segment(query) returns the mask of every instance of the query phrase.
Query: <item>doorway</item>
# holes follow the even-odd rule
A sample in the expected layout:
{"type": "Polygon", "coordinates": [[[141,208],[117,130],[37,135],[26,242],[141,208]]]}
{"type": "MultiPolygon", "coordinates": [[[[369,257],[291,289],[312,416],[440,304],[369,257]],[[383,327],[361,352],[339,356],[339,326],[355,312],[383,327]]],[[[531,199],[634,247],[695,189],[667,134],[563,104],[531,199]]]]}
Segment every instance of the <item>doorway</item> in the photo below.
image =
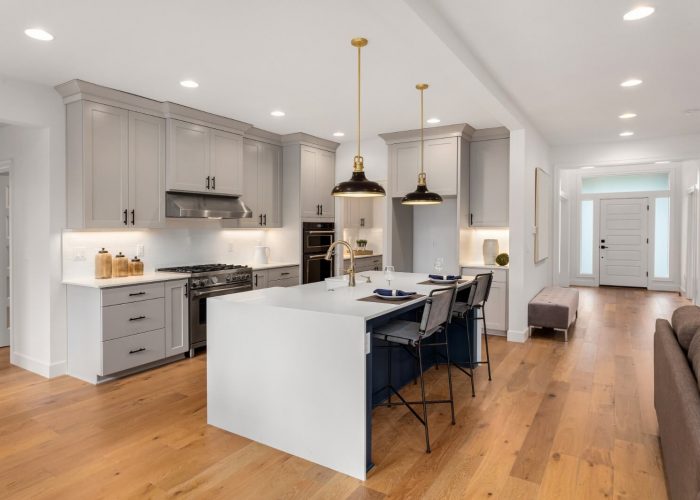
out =
{"type": "Polygon", "coordinates": [[[10,238],[9,212],[10,202],[9,165],[6,169],[0,168],[0,347],[6,347],[10,345],[10,238]]]}
{"type": "Polygon", "coordinates": [[[604,285],[634,287],[647,287],[648,275],[648,220],[649,206],[648,198],[625,198],[621,199],[602,199],[600,203],[600,249],[599,284],[604,285]]]}

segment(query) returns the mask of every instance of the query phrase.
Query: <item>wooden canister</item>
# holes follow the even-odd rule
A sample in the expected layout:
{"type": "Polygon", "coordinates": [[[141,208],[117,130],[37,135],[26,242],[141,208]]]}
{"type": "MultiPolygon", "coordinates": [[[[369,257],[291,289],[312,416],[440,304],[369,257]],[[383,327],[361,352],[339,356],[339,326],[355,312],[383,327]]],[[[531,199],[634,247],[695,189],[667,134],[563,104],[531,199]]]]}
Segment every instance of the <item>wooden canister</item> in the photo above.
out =
{"type": "Polygon", "coordinates": [[[140,276],[144,274],[144,263],[138,257],[134,257],[129,263],[128,272],[129,270],[129,276],[140,276]]]}
{"type": "Polygon", "coordinates": [[[128,259],[120,252],[113,258],[113,277],[127,277],[129,274],[129,266],[128,259]]]}
{"type": "Polygon", "coordinates": [[[112,277],[112,256],[104,247],[95,255],[95,279],[107,279],[112,277]]]}

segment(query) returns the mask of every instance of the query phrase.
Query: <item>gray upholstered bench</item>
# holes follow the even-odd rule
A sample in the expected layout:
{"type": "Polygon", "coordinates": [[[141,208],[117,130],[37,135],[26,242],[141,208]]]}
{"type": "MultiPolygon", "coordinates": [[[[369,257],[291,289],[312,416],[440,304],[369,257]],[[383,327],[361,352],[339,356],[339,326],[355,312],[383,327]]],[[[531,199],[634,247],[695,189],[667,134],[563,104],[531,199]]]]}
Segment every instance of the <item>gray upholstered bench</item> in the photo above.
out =
{"type": "Polygon", "coordinates": [[[529,302],[528,309],[528,325],[530,329],[530,334],[533,327],[550,328],[564,332],[565,336],[565,341],[568,341],[568,330],[570,326],[577,318],[577,314],[579,295],[578,290],[570,288],[551,287],[547,287],[542,290],[529,302]]]}

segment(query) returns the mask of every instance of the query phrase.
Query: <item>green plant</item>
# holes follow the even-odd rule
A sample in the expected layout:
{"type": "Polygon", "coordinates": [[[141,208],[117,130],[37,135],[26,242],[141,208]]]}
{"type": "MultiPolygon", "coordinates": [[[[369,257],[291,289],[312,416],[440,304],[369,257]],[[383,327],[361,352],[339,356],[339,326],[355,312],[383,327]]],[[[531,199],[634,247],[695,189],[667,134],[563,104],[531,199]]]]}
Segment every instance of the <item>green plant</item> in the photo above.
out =
{"type": "Polygon", "coordinates": [[[509,261],[509,255],[506,253],[501,253],[497,255],[495,260],[496,262],[499,266],[503,266],[508,265],[509,261]]]}
{"type": "Polygon", "coordinates": [[[359,240],[356,240],[358,247],[362,248],[366,247],[367,243],[368,243],[367,240],[361,239],[357,239],[359,240]]]}

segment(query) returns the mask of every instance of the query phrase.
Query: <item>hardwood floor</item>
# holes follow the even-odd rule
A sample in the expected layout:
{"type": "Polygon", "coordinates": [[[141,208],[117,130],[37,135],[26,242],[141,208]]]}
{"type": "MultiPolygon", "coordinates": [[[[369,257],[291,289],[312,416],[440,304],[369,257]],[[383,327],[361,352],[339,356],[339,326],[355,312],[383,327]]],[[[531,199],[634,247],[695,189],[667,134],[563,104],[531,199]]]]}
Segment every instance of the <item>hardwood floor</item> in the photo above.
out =
{"type": "MultiPolygon", "coordinates": [[[[597,498],[664,499],[666,494],[653,405],[652,340],[655,317],[668,317],[676,307],[688,303],[674,294],[615,288],[581,289],[579,318],[568,344],[544,331],[522,345],[491,337],[494,378],[488,383],[485,366],[477,371],[477,397],[472,399],[466,377],[456,372],[455,385],[457,425],[449,426],[449,409],[434,407],[430,412],[432,454],[425,454],[422,428],[404,408],[379,408],[374,412],[374,458],[376,466],[365,483],[206,425],[206,356],[201,356],[97,387],[66,377],[47,380],[10,365],[8,349],[0,349],[0,497],[5,498],[348,498],[483,498],[530,499],[597,498]]],[[[429,371],[429,393],[446,396],[446,369],[429,371]]]]}

